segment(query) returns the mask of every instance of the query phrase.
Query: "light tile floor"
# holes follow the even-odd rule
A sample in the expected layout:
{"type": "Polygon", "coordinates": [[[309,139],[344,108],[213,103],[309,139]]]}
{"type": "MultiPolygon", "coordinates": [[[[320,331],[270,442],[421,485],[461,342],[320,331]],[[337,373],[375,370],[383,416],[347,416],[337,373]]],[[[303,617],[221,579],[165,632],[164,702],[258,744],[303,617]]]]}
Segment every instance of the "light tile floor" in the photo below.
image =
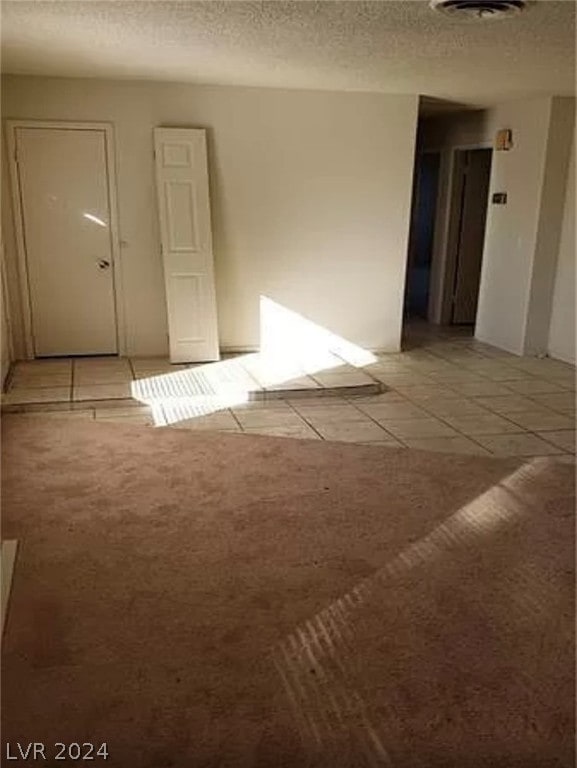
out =
{"type": "MultiPolygon", "coordinates": [[[[291,396],[250,402],[176,421],[169,428],[221,431],[328,440],[459,453],[502,456],[551,456],[565,462],[575,462],[575,369],[569,365],[552,359],[520,358],[474,340],[460,332],[422,328],[407,337],[407,352],[379,356],[377,361],[356,372],[332,370],[312,377],[320,396],[304,398],[291,396]],[[363,375],[388,387],[383,393],[354,395],[354,390],[345,389],[345,396],[330,395],[322,387],[365,382],[363,375]]],[[[151,409],[129,398],[131,382],[176,371],[161,359],[92,359],[24,362],[16,366],[9,391],[4,398],[4,409],[19,410],[23,418],[41,414],[53,418],[95,419],[128,424],[154,424],[151,409]]],[[[270,385],[270,390],[278,389],[279,382],[270,385]]]]}
{"type": "Polygon", "coordinates": [[[6,393],[1,398],[5,409],[17,406],[28,406],[43,403],[62,404],[61,409],[72,408],[70,404],[91,403],[106,400],[146,399],[150,397],[179,398],[186,392],[190,395],[208,397],[214,400],[215,395],[248,395],[252,398],[281,398],[283,393],[296,395],[309,392],[325,394],[328,390],[378,392],[383,388],[380,382],[368,372],[358,369],[332,354],[316,364],[319,370],[307,370],[307,361],[286,360],[278,357],[263,357],[257,354],[226,356],[221,362],[196,365],[171,365],[166,359],[156,358],[152,359],[101,357],[41,360],[17,362],[12,370],[6,393]]]}

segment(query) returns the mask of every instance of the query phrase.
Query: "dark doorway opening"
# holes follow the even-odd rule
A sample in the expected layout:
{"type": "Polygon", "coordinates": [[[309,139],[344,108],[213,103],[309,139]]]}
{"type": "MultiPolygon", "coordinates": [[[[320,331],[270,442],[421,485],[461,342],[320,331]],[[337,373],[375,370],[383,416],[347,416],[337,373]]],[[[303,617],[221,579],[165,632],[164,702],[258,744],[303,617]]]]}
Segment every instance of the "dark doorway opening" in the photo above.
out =
{"type": "Polygon", "coordinates": [[[428,315],[430,282],[438,188],[439,184],[440,152],[423,152],[418,158],[416,163],[408,254],[404,309],[405,319],[427,319],[428,315]]]}

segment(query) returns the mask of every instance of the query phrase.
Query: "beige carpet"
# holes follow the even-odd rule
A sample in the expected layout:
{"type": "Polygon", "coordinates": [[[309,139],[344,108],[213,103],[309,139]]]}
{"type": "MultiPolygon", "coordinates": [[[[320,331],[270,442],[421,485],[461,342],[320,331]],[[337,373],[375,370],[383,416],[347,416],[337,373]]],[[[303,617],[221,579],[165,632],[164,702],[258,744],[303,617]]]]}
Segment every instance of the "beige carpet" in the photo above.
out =
{"type": "Polygon", "coordinates": [[[549,768],[573,765],[574,468],[544,459],[520,462],[333,443],[6,417],[3,423],[3,537],[20,540],[4,642],[2,739],[6,742],[107,742],[109,759],[91,762],[121,768],[362,768],[373,765],[406,768],[549,768]]]}

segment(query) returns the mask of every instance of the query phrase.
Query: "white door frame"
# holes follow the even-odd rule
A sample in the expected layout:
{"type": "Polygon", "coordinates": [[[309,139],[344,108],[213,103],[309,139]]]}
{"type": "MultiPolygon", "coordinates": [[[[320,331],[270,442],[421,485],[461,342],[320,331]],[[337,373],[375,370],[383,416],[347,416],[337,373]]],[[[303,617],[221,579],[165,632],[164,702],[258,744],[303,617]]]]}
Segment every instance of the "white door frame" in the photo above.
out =
{"type": "MultiPolygon", "coordinates": [[[[0,261],[1,283],[1,294],[0,299],[2,303],[2,310],[4,313],[4,320],[7,325],[7,345],[9,360],[11,364],[14,360],[14,345],[12,328],[13,326],[13,317],[10,300],[8,286],[8,282],[6,266],[4,243],[0,236],[0,261]]],[[[0,390],[4,383],[0,382],[0,390]]]]}
{"type": "Polygon", "coordinates": [[[112,124],[103,122],[78,122],[10,119],[5,121],[10,175],[15,234],[18,262],[18,271],[23,320],[23,334],[27,359],[34,359],[34,351],[30,294],[23,220],[22,200],[16,156],[16,128],[26,128],[80,130],[97,130],[104,132],[110,220],[110,237],[113,266],[113,288],[115,308],[116,329],[118,356],[126,356],[126,334],[123,283],[120,256],[120,242],[117,207],[114,133],[112,124]]]}

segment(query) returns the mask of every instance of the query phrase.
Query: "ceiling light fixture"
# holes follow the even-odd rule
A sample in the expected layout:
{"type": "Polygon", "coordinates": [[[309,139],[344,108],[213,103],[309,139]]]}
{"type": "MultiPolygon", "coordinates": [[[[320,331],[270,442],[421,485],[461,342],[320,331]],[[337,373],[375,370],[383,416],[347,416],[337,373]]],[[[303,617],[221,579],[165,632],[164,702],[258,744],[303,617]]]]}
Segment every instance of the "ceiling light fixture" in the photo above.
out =
{"type": "Polygon", "coordinates": [[[502,19],[516,15],[527,8],[527,0],[430,0],[430,7],[436,10],[457,18],[464,18],[486,20],[502,19]]]}

